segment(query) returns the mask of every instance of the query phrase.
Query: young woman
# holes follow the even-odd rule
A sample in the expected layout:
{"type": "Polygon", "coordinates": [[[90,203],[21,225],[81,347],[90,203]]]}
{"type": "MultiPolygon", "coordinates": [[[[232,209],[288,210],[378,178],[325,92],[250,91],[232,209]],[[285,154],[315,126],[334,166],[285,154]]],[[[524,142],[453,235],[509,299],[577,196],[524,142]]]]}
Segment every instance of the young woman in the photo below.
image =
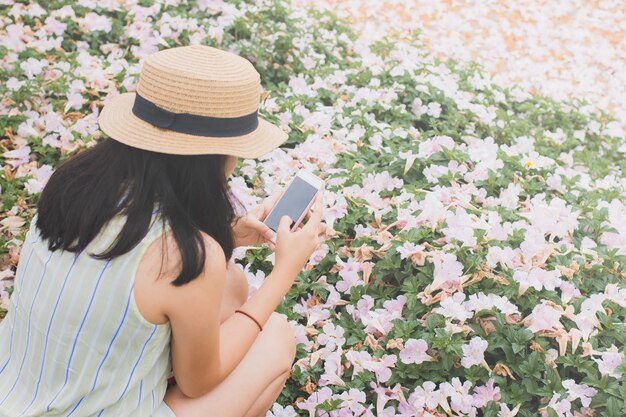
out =
{"type": "Polygon", "coordinates": [[[236,218],[227,181],[239,157],[255,158],[279,146],[287,135],[258,116],[260,77],[248,60],[208,46],[186,46],[153,53],[143,64],[136,93],[124,93],[108,101],[99,118],[100,127],[111,137],[68,159],[55,171],[44,190],[23,246],[8,314],[0,325],[0,416],[110,416],[243,417],[264,416],[283,388],[295,355],[295,337],[284,316],[273,312],[318,244],[322,206],[320,195],[304,226],[290,232],[290,218],[282,218],[274,246],[262,221],[277,195],[243,217],[236,218]],[[275,267],[252,297],[248,298],[247,281],[241,270],[229,260],[235,246],[268,243],[275,251],[275,267]],[[175,383],[168,386],[167,378],[173,368],[175,383]]]}

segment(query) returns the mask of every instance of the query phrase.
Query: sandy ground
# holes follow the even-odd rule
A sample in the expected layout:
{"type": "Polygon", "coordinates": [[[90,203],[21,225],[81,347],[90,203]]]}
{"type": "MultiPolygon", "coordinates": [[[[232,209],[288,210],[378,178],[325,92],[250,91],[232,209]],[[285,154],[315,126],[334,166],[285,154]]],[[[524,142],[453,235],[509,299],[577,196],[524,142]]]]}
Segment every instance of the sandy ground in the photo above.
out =
{"type": "Polygon", "coordinates": [[[342,17],[353,23],[364,39],[371,40],[385,36],[395,31],[421,31],[424,44],[436,56],[478,61],[490,72],[495,80],[506,85],[517,83],[523,85],[533,92],[541,93],[557,99],[570,98],[582,98],[616,116],[622,126],[626,129],[626,0],[557,0],[543,1],[535,0],[517,1],[479,0],[471,1],[447,0],[296,0],[319,9],[331,8],[342,17]]]}

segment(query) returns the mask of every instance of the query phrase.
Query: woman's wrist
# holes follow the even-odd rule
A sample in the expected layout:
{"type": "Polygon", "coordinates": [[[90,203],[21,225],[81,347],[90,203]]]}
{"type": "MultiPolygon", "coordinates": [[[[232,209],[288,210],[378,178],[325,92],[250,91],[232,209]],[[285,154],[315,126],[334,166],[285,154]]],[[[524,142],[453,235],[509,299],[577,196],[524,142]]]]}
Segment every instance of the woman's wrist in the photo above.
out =
{"type": "Polygon", "coordinates": [[[289,291],[299,272],[288,266],[283,264],[275,264],[275,265],[272,271],[267,277],[281,282],[286,283],[285,287],[285,294],[289,291]]]}

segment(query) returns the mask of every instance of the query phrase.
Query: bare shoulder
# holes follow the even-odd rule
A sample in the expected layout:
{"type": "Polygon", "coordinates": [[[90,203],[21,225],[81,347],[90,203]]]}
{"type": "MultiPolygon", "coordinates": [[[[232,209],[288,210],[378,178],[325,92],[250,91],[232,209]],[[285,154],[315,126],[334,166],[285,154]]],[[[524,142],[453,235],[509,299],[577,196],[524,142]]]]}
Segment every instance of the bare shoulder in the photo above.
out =
{"type": "Polygon", "coordinates": [[[182,267],[182,260],[180,252],[172,231],[168,231],[151,243],[141,259],[135,278],[135,297],[138,308],[145,319],[154,324],[163,324],[169,321],[168,317],[174,309],[180,308],[192,299],[206,292],[202,289],[218,286],[223,286],[226,274],[226,261],[224,252],[218,242],[206,233],[200,231],[206,254],[204,269],[202,274],[187,284],[177,287],[171,284],[179,274],[182,267]]]}

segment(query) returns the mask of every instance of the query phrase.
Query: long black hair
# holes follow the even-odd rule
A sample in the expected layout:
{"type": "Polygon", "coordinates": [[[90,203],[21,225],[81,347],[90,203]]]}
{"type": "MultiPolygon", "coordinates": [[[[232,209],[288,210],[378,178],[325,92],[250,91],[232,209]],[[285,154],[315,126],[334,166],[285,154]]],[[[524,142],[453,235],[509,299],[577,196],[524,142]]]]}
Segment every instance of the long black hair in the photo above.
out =
{"type": "Polygon", "coordinates": [[[219,243],[227,259],[231,257],[234,246],[231,225],[236,216],[233,204],[238,202],[230,192],[225,172],[226,155],[178,155],[158,153],[129,146],[108,137],[92,147],[82,151],[63,162],[50,178],[39,199],[37,224],[43,239],[49,239],[49,249],[81,253],[111,218],[119,213],[127,215],[126,221],[116,240],[102,253],[89,255],[96,259],[112,259],[129,251],[138,244],[147,233],[155,207],[160,208],[163,224],[168,221],[182,258],[182,269],[172,285],[180,286],[195,279],[202,271],[205,263],[206,253],[200,231],[205,232],[219,243]]]}

